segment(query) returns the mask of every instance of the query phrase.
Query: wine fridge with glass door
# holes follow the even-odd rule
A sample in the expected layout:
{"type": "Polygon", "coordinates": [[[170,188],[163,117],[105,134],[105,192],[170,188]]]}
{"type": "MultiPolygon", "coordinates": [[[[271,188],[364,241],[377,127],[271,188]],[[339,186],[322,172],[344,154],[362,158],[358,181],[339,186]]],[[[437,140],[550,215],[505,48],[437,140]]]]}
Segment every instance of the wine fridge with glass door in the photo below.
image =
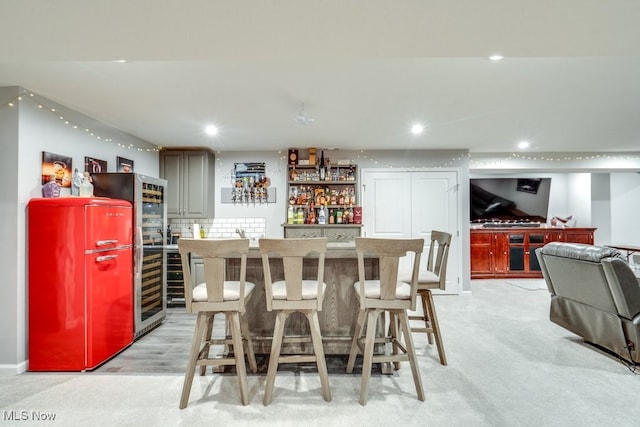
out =
{"type": "Polygon", "coordinates": [[[134,205],[133,219],[134,245],[133,275],[134,315],[134,339],[137,339],[160,324],[166,318],[167,296],[165,277],[166,273],[166,250],[164,233],[167,228],[167,217],[166,196],[167,180],[134,173],[95,173],[91,175],[94,187],[94,195],[98,197],[108,197],[127,200],[134,205]]]}

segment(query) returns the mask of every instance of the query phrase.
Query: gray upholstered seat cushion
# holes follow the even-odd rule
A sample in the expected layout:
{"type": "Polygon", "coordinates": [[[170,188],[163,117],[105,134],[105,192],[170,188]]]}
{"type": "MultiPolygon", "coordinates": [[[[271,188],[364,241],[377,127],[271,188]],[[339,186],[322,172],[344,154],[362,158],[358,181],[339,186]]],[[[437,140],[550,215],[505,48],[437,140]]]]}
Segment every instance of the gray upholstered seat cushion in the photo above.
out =
{"type": "MultiPolygon", "coordinates": [[[[365,280],[365,294],[366,298],[375,299],[379,299],[381,294],[380,291],[380,280],[365,280]]],[[[411,296],[411,288],[410,284],[405,282],[399,281],[396,288],[396,299],[405,300],[409,300],[411,296]]],[[[354,285],[355,291],[358,296],[360,296],[360,282],[356,282],[354,285]]]]}
{"type": "MultiPolygon", "coordinates": [[[[224,301],[237,301],[239,298],[240,281],[225,281],[223,297],[224,301]]],[[[204,302],[208,301],[206,283],[202,282],[193,289],[193,295],[192,300],[195,302],[204,302]]],[[[255,287],[255,284],[251,282],[245,282],[245,299],[249,296],[255,287]]]]}
{"type": "MultiPolygon", "coordinates": [[[[434,273],[430,271],[420,271],[418,279],[418,284],[423,283],[439,283],[439,277],[434,273]]],[[[411,282],[411,272],[399,272],[398,277],[399,277],[399,281],[409,283],[411,282]]]]}
{"type": "MultiPolygon", "coordinates": [[[[317,290],[318,280],[302,280],[302,299],[313,299],[317,298],[317,290]]],[[[277,281],[272,284],[273,299],[278,300],[286,300],[286,282],[283,280],[280,281],[277,281]]],[[[322,294],[326,289],[326,283],[322,283],[322,294]]]]}

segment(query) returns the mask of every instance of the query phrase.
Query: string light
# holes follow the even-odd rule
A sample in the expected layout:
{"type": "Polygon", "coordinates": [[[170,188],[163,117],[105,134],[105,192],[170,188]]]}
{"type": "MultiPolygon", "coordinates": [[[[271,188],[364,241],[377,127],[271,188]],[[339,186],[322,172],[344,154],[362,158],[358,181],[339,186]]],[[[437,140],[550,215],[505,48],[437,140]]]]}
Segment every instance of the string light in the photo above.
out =
{"type": "MultiPolygon", "coordinates": [[[[362,149],[355,159],[351,159],[351,163],[358,163],[356,159],[364,159],[379,167],[392,168],[440,168],[453,167],[466,158],[475,166],[480,167],[498,166],[504,162],[511,160],[520,160],[550,162],[563,162],[599,160],[632,161],[640,161],[640,155],[615,155],[603,153],[581,154],[572,156],[568,155],[562,155],[554,156],[549,154],[531,155],[512,153],[502,158],[487,160],[473,158],[473,154],[469,153],[454,157],[437,165],[394,165],[380,161],[369,155],[362,149]]],[[[64,125],[69,126],[73,129],[83,129],[85,133],[99,141],[113,143],[117,146],[124,149],[151,152],[159,152],[163,147],[159,146],[154,148],[144,147],[139,147],[133,144],[126,144],[118,142],[111,138],[100,135],[90,129],[72,121],[57,112],[55,107],[51,106],[47,107],[40,102],[36,102],[36,93],[25,91],[4,104],[11,108],[16,107],[17,103],[22,102],[26,99],[36,103],[36,108],[54,114],[62,121],[64,125]]],[[[288,158],[282,151],[278,151],[279,157],[277,168],[269,172],[278,173],[282,171],[282,162],[288,158]]],[[[223,166],[220,151],[216,155],[220,168],[223,166]]]]}
{"type": "Polygon", "coordinates": [[[499,165],[510,160],[521,160],[547,162],[570,162],[577,161],[582,162],[596,160],[627,161],[636,161],[640,160],[640,155],[631,155],[627,154],[623,155],[615,155],[603,153],[581,154],[572,156],[568,155],[554,156],[549,154],[533,155],[525,155],[516,153],[512,153],[500,159],[485,160],[475,159],[471,158],[470,162],[478,166],[486,167],[499,165]]]}
{"type": "Polygon", "coordinates": [[[457,166],[459,162],[466,158],[470,158],[470,153],[466,153],[459,156],[454,157],[442,163],[435,165],[416,165],[408,166],[405,164],[397,166],[392,165],[378,160],[366,154],[364,150],[361,150],[359,154],[356,156],[356,161],[352,160],[352,163],[359,163],[357,159],[364,159],[372,163],[377,166],[382,167],[388,168],[415,169],[422,169],[427,168],[434,169],[453,167],[457,166]]]}
{"type": "Polygon", "coordinates": [[[98,134],[91,129],[83,126],[70,120],[56,111],[56,107],[52,106],[47,106],[40,102],[36,102],[36,97],[34,93],[30,92],[24,92],[5,104],[7,106],[12,108],[16,106],[18,102],[23,102],[25,99],[34,101],[37,109],[48,112],[55,115],[64,125],[69,126],[73,129],[82,129],[89,136],[94,138],[98,141],[112,143],[121,148],[129,150],[136,150],[140,152],[158,152],[161,147],[149,148],[151,147],[139,147],[132,144],[127,145],[116,141],[112,138],[98,134]]]}

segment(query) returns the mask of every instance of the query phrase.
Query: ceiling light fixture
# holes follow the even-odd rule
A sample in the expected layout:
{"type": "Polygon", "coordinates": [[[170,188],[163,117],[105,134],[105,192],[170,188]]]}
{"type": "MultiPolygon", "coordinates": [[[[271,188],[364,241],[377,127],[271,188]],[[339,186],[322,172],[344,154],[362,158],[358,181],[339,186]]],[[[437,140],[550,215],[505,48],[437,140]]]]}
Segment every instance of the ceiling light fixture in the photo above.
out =
{"type": "Polygon", "coordinates": [[[520,141],[518,144],[518,148],[522,149],[526,149],[529,148],[530,144],[528,141],[520,141]]]}
{"type": "Polygon", "coordinates": [[[210,136],[214,136],[217,135],[219,130],[218,130],[217,126],[213,125],[207,125],[205,128],[205,133],[210,136]]]}
{"type": "Polygon", "coordinates": [[[420,124],[414,124],[411,128],[411,130],[412,134],[417,135],[422,134],[422,133],[424,130],[424,126],[420,124]]]}
{"type": "Polygon", "coordinates": [[[313,118],[307,117],[304,107],[304,103],[302,103],[301,108],[298,113],[297,115],[294,119],[295,122],[302,125],[309,125],[314,123],[315,122],[315,118],[313,118]]]}
{"type": "Polygon", "coordinates": [[[494,61],[498,61],[504,58],[502,55],[498,54],[494,54],[489,57],[490,60],[494,61]]]}

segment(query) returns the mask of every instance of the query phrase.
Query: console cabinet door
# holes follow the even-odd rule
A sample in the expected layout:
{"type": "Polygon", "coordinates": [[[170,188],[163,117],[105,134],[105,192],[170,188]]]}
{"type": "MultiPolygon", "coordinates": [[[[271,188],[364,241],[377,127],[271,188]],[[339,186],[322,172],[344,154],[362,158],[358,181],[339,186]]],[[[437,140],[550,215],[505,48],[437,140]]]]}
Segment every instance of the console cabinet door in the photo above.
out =
{"type": "Polygon", "coordinates": [[[479,278],[485,275],[494,275],[493,250],[494,233],[472,233],[470,239],[470,247],[471,273],[473,278],[479,278]]]}
{"type": "Polygon", "coordinates": [[[567,242],[588,244],[593,245],[594,243],[594,234],[593,230],[587,229],[566,229],[565,232],[565,241],[567,242]]]}

